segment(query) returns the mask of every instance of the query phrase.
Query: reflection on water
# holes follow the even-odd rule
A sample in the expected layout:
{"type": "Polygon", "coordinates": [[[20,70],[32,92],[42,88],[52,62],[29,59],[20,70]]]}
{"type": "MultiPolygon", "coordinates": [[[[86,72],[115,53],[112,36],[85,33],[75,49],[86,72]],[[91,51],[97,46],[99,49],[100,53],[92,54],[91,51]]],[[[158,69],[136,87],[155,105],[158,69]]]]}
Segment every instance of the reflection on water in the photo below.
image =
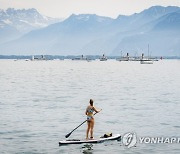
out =
{"type": "Polygon", "coordinates": [[[93,154],[93,144],[85,144],[82,146],[83,152],[81,153],[86,154],[93,154]]]}

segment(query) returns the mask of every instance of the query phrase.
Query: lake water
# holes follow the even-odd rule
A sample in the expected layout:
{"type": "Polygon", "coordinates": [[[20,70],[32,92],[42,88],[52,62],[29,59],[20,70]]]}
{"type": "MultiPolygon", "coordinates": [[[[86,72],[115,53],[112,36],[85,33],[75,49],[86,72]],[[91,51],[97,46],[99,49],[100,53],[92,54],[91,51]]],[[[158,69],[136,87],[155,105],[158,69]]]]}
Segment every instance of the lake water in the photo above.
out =
{"type": "MultiPolygon", "coordinates": [[[[122,142],[112,141],[99,144],[86,144],[62,146],[58,145],[59,140],[64,140],[66,134],[81,123],[86,119],[85,110],[91,97],[94,101],[94,105],[98,108],[102,108],[102,111],[95,116],[95,121],[94,136],[97,137],[107,132],[124,134],[130,132],[135,132],[137,136],[162,137],[180,137],[180,60],[162,60],[148,65],[137,62],[121,62],[113,60],[109,60],[105,62],[97,61],[88,62],[84,61],[73,61],[69,60],[59,61],[27,61],[21,60],[17,61],[9,60],[0,60],[0,153],[67,153],[71,154],[86,153],[92,154],[109,153],[125,153],[129,154],[140,153],[180,153],[180,144],[175,143],[171,144],[137,144],[136,147],[128,148],[123,145],[122,142]]],[[[86,124],[74,131],[69,138],[85,138],[86,124]]]]}

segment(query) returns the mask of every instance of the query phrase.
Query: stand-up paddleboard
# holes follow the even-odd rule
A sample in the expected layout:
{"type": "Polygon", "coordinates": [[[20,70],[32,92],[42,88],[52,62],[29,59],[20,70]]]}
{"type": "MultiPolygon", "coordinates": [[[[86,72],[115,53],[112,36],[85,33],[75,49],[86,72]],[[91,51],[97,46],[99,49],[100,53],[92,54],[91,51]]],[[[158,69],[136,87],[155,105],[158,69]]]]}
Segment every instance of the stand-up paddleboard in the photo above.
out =
{"type": "Polygon", "coordinates": [[[71,139],[60,141],[59,140],[59,145],[75,144],[90,143],[99,143],[110,140],[117,140],[121,139],[121,135],[119,134],[115,134],[109,137],[101,137],[96,139],[92,139],[86,140],[87,139],[82,140],[78,139],[71,139]]]}

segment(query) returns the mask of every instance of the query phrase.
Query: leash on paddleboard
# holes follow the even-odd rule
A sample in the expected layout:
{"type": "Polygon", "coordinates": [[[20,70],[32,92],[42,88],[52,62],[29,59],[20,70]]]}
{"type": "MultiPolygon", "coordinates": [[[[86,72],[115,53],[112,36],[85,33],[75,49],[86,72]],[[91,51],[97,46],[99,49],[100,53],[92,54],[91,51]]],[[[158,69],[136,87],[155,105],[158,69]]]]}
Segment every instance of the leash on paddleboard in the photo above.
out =
{"type": "MultiPolygon", "coordinates": [[[[72,133],[73,132],[82,125],[87,121],[87,119],[84,121],[79,125],[75,128],[69,133],[66,135],[65,136],[67,139],[72,133]]],[[[100,111],[95,113],[94,115],[95,115],[101,111],[102,109],[100,111]]]]}

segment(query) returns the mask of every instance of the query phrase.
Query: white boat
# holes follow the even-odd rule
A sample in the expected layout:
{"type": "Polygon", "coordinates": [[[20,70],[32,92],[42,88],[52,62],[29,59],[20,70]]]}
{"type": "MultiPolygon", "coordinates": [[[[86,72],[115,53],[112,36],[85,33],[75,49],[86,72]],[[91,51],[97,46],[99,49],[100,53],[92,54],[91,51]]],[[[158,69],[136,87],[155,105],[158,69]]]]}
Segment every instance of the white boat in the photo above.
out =
{"type": "Polygon", "coordinates": [[[116,59],[118,61],[140,61],[140,58],[138,57],[130,57],[128,52],[126,56],[122,56],[122,51],[121,53],[121,57],[116,59]]]}
{"type": "Polygon", "coordinates": [[[88,58],[83,56],[82,54],[81,57],[76,57],[71,60],[78,60],[76,61],[83,60],[81,61],[86,60],[87,62],[88,58]]]}
{"type": "Polygon", "coordinates": [[[150,57],[149,52],[149,43],[148,45],[148,57],[146,58],[144,58],[144,53],[142,53],[142,56],[140,62],[142,64],[153,64],[154,61],[158,61],[158,60],[150,57]]]}
{"type": "Polygon", "coordinates": [[[121,52],[121,57],[116,59],[118,61],[129,61],[129,54],[128,52],[126,56],[122,56],[122,50],[121,52]]]}
{"type": "Polygon", "coordinates": [[[100,61],[107,61],[107,57],[103,54],[103,55],[104,56],[100,57],[100,61]]]}
{"type": "Polygon", "coordinates": [[[46,60],[47,60],[44,55],[42,55],[40,56],[35,57],[33,55],[31,60],[33,61],[46,60]]]}

